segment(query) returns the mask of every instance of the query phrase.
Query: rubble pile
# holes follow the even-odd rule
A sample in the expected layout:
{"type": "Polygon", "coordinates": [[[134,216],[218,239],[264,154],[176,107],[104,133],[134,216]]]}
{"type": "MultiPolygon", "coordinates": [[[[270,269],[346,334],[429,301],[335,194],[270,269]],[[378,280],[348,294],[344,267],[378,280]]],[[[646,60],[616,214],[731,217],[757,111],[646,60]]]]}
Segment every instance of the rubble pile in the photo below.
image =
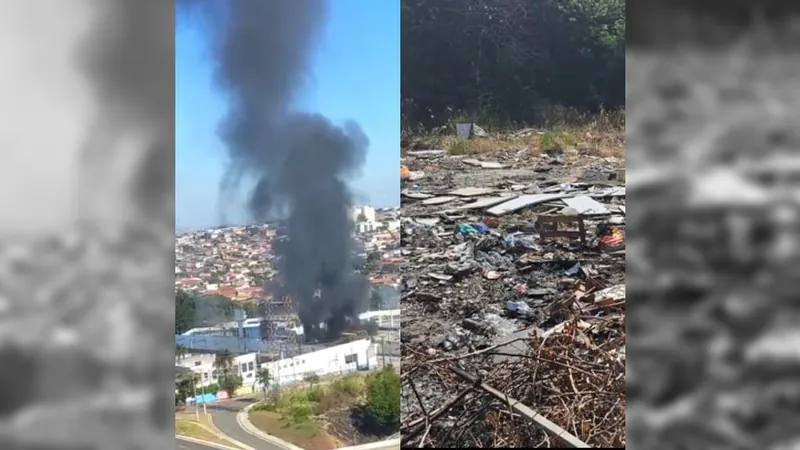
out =
{"type": "Polygon", "coordinates": [[[467,447],[613,447],[625,445],[625,179],[622,160],[554,151],[533,158],[527,150],[481,153],[479,158],[448,155],[441,151],[407,151],[404,158],[402,249],[404,255],[401,338],[403,359],[402,417],[404,446],[467,447]]]}

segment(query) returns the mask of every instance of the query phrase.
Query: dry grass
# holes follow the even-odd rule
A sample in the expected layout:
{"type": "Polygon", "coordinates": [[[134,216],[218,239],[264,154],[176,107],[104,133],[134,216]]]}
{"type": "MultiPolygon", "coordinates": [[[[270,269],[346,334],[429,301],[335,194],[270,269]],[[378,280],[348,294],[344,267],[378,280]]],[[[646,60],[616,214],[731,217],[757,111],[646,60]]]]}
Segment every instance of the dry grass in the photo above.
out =
{"type": "Polygon", "coordinates": [[[489,131],[487,136],[466,140],[458,139],[452,132],[451,127],[445,127],[434,132],[409,138],[405,147],[412,150],[433,149],[443,149],[452,155],[475,155],[500,150],[515,151],[528,150],[533,157],[554,150],[580,155],[625,158],[625,118],[624,111],[617,112],[606,112],[593,116],[582,116],[551,123],[541,128],[523,128],[489,131]]]}
{"type": "Polygon", "coordinates": [[[252,424],[264,432],[283,440],[291,443],[307,450],[327,450],[338,448],[338,442],[330,436],[313,421],[307,421],[300,424],[293,424],[283,418],[280,413],[268,411],[251,411],[249,417],[252,424]]]}
{"type": "Polygon", "coordinates": [[[176,416],[175,426],[177,435],[185,436],[232,447],[237,447],[230,442],[217,436],[211,429],[212,427],[208,420],[204,415],[200,414],[200,421],[198,422],[194,414],[178,413],[176,416]]]}

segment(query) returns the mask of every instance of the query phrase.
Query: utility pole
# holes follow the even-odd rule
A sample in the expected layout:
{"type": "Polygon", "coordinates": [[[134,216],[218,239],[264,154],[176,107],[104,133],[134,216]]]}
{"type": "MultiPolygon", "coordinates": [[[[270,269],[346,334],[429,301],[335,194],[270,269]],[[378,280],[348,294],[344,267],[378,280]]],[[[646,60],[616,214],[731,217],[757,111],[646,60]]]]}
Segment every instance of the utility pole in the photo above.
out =
{"type": "Polygon", "coordinates": [[[192,380],[193,394],[195,402],[196,419],[199,423],[200,419],[199,410],[199,406],[197,400],[197,393],[195,376],[195,372],[192,371],[192,380]]]}
{"type": "Polygon", "coordinates": [[[385,336],[381,335],[381,352],[383,363],[383,367],[386,367],[386,360],[385,341],[385,336]]]}
{"type": "Polygon", "coordinates": [[[201,385],[201,389],[203,400],[203,414],[206,415],[207,415],[207,408],[205,394],[205,386],[203,385],[201,385]]]}

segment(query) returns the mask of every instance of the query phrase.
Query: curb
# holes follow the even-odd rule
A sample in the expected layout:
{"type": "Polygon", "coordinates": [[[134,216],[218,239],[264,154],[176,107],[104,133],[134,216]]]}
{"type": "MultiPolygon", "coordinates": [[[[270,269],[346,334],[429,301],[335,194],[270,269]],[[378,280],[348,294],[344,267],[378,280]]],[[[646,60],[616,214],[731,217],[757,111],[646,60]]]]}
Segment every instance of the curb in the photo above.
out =
{"type": "MultiPolygon", "coordinates": [[[[221,432],[214,424],[213,419],[213,415],[209,414],[208,417],[208,421],[211,426],[219,438],[226,440],[235,445],[239,447],[239,449],[233,449],[236,450],[257,450],[221,432]]],[[[238,413],[237,415],[237,423],[238,421],[238,413]]]]}
{"type": "MultiPolygon", "coordinates": [[[[264,432],[255,427],[249,420],[249,411],[258,403],[252,403],[237,413],[237,422],[244,431],[256,437],[286,450],[304,450],[304,449],[275,437],[264,432]]],[[[371,450],[388,447],[392,447],[401,448],[401,439],[397,438],[389,440],[370,443],[349,447],[340,448],[339,450],[371,450]]]]}
{"type": "Polygon", "coordinates": [[[241,450],[241,449],[224,445],[186,436],[176,434],[176,439],[194,443],[217,449],[224,450],[241,450]]]}
{"type": "Polygon", "coordinates": [[[252,403],[237,413],[236,419],[238,424],[245,432],[280,448],[287,450],[304,450],[302,448],[271,435],[264,432],[255,427],[249,420],[249,411],[258,403],[252,403]]]}
{"type": "Polygon", "coordinates": [[[396,448],[401,448],[401,439],[399,438],[394,439],[376,442],[349,447],[345,447],[337,450],[370,450],[389,447],[396,448]]]}

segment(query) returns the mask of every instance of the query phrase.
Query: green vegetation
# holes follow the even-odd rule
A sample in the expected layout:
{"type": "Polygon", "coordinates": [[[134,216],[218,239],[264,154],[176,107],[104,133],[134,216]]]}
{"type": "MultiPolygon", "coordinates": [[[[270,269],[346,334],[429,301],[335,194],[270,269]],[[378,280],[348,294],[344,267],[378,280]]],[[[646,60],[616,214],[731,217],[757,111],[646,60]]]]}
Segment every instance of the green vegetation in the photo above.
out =
{"type": "Polygon", "coordinates": [[[234,319],[234,312],[237,308],[244,310],[249,317],[259,317],[258,307],[255,303],[238,304],[221,295],[209,295],[195,296],[180,289],[176,294],[175,301],[175,334],[181,334],[195,327],[206,326],[225,321],[230,321],[234,319]]]}
{"type": "Polygon", "coordinates": [[[385,429],[391,429],[399,426],[400,420],[400,403],[401,381],[400,376],[391,366],[387,366],[380,371],[369,376],[366,381],[367,391],[367,404],[368,410],[378,426],[385,429]]]}
{"type": "Polygon", "coordinates": [[[231,399],[234,397],[237,389],[242,386],[243,380],[241,376],[237,374],[234,368],[235,361],[233,356],[229,351],[224,351],[216,355],[214,364],[215,368],[219,373],[218,379],[219,381],[219,387],[225,391],[231,399]]]}
{"type": "Polygon", "coordinates": [[[367,375],[351,374],[336,379],[325,385],[321,385],[319,377],[312,375],[305,378],[307,386],[281,390],[275,390],[260,403],[253,408],[254,412],[271,412],[279,416],[283,426],[311,433],[319,429],[319,417],[331,412],[350,409],[366,411],[369,415],[368,420],[373,428],[384,431],[393,431],[398,428],[400,416],[400,377],[391,366],[380,371],[367,375]]]}
{"type": "Polygon", "coordinates": [[[278,413],[287,426],[309,429],[315,427],[313,417],[318,415],[322,415],[332,410],[348,407],[359,402],[364,397],[365,389],[365,377],[358,374],[351,374],[335,380],[324,386],[318,384],[319,378],[307,377],[307,381],[310,385],[306,387],[278,390],[273,391],[271,397],[253,407],[253,411],[269,411],[278,413]]]}
{"type": "Polygon", "coordinates": [[[317,384],[319,383],[320,379],[319,375],[315,373],[309,373],[304,376],[304,382],[308,383],[311,387],[313,387],[317,384]]]}
{"type": "Polygon", "coordinates": [[[555,123],[584,122],[604,108],[610,111],[619,110],[625,103],[625,2],[621,0],[508,0],[501,2],[488,2],[484,0],[443,1],[425,0],[401,0],[401,41],[403,129],[407,131],[428,131],[457,122],[475,122],[490,132],[525,124],[550,128],[555,123]]]}
{"type": "Polygon", "coordinates": [[[267,401],[267,388],[272,381],[272,377],[268,369],[262,368],[257,372],[256,377],[257,382],[262,385],[262,391],[264,395],[264,400],[267,401]]]}

